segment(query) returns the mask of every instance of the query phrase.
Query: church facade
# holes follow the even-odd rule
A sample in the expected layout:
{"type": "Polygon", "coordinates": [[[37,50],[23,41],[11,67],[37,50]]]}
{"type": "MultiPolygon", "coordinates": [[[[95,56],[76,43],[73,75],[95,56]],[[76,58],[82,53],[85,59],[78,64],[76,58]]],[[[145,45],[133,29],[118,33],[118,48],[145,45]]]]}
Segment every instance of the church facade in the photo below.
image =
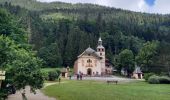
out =
{"type": "Polygon", "coordinates": [[[89,47],[81,54],[78,57],[74,64],[74,73],[76,74],[80,74],[80,73],[84,75],[88,75],[92,76],[99,75],[105,75],[105,74],[109,72],[107,71],[111,72],[112,69],[110,67],[109,71],[108,68],[106,66],[105,50],[105,48],[103,47],[101,38],[99,38],[98,42],[97,51],[96,51],[89,47]]]}

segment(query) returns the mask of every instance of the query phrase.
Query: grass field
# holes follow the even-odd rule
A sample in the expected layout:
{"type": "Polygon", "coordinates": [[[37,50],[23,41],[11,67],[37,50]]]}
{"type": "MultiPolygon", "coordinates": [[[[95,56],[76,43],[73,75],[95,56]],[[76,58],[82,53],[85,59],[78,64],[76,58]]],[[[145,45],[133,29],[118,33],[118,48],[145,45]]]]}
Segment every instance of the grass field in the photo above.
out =
{"type": "Polygon", "coordinates": [[[48,72],[58,70],[62,69],[60,68],[42,68],[41,71],[44,72],[48,72]]]}
{"type": "Polygon", "coordinates": [[[65,83],[59,84],[61,85],[57,84],[46,87],[43,91],[46,95],[57,98],[57,100],[170,100],[170,85],[160,84],[162,85],[155,84],[157,85],[153,85],[143,82],[130,83],[122,84],[114,85],[116,84],[109,84],[109,85],[103,82],[89,81],[78,81],[70,80],[72,81],[67,80],[63,82],[65,83]]]}
{"type": "MultiPolygon", "coordinates": [[[[42,67],[41,72],[46,72],[47,73],[51,71],[54,71],[59,70],[59,71],[63,68],[43,68],[42,67]]],[[[73,76],[73,68],[70,68],[70,72],[73,76]]]]}

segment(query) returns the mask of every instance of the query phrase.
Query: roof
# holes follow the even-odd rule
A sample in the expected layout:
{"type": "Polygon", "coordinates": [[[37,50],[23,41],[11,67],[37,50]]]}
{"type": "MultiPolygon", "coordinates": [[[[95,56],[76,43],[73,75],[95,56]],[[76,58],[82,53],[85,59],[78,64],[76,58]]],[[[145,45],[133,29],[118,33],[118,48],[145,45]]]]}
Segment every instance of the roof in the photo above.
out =
{"type": "Polygon", "coordinates": [[[62,68],[61,71],[63,73],[67,73],[67,69],[66,68],[62,68]]]}
{"type": "Polygon", "coordinates": [[[105,48],[101,45],[98,45],[97,48],[105,48]]]}
{"type": "Polygon", "coordinates": [[[98,41],[102,41],[100,36],[98,41]]]}
{"type": "Polygon", "coordinates": [[[89,47],[84,51],[89,54],[93,53],[97,52],[96,51],[89,47]]]}
{"type": "Polygon", "coordinates": [[[133,73],[142,73],[141,69],[139,68],[141,67],[136,67],[133,73]]]}
{"type": "Polygon", "coordinates": [[[89,54],[99,58],[101,57],[96,53],[96,51],[89,47],[82,53],[82,54],[77,57],[81,57],[81,56],[86,54],[89,55],[89,54]]]}

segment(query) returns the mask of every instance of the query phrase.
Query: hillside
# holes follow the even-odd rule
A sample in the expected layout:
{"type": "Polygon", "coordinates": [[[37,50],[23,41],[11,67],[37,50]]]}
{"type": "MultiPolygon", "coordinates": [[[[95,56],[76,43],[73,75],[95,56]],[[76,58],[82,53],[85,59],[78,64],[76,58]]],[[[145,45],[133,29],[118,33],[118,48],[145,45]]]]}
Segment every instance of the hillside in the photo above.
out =
{"type": "Polygon", "coordinates": [[[169,15],[150,14],[144,13],[134,12],[118,9],[95,5],[89,4],[73,4],[57,2],[53,3],[45,3],[37,2],[34,0],[1,0],[0,2],[2,8],[6,9],[13,14],[28,31],[29,43],[33,45],[33,49],[38,51],[37,55],[45,61],[45,66],[49,66],[53,67],[58,66],[73,66],[74,62],[79,54],[85,50],[89,45],[94,49],[96,48],[97,40],[100,35],[103,40],[106,50],[107,58],[115,65],[117,64],[116,60],[119,53],[125,49],[131,50],[135,56],[137,56],[144,44],[148,41],[159,41],[160,45],[156,55],[152,58],[152,62],[157,61],[157,62],[150,65],[153,71],[167,71],[168,67],[167,63],[169,58],[170,50],[169,52],[170,38],[170,19],[169,15]]]}
{"type": "Polygon", "coordinates": [[[90,8],[88,7],[93,8],[99,8],[97,9],[106,8],[98,5],[84,4],[86,5],[82,4],[74,4],[74,5],[72,4],[59,2],[55,2],[49,3],[39,2],[35,0],[1,0],[0,3],[6,3],[4,2],[10,3],[15,6],[17,5],[21,7],[25,8],[29,10],[39,11],[50,9],[58,9],[62,8],[63,10],[63,8],[67,9],[82,8],[90,8]]]}

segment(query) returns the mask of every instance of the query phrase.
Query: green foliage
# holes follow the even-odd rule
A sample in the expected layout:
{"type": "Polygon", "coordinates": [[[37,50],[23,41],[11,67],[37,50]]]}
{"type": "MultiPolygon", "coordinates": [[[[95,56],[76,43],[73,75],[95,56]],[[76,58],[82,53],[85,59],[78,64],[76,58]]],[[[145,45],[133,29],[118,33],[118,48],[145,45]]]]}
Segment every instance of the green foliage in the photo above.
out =
{"type": "Polygon", "coordinates": [[[158,43],[160,42],[156,41],[151,41],[153,42],[148,42],[144,44],[144,45],[139,52],[136,58],[137,63],[141,66],[144,67],[146,71],[147,71],[150,66],[153,62],[153,58],[157,53],[157,49],[159,44],[158,43]]]}
{"type": "Polygon", "coordinates": [[[43,83],[42,75],[40,71],[41,61],[41,60],[33,56],[36,56],[30,51],[28,51],[22,48],[18,48],[20,47],[18,45],[13,42],[15,41],[10,40],[8,37],[0,36],[0,40],[1,42],[0,47],[4,47],[6,48],[1,48],[0,56],[2,57],[1,60],[3,62],[1,66],[3,66],[3,69],[6,70],[7,73],[6,80],[10,80],[11,84],[15,85],[17,89],[23,89],[26,85],[30,85],[32,88],[37,89],[42,87],[43,83]]]}
{"type": "Polygon", "coordinates": [[[8,95],[7,96],[8,92],[6,89],[0,89],[0,100],[5,100],[6,99],[8,95]]]}
{"type": "Polygon", "coordinates": [[[39,57],[40,57],[46,62],[47,66],[52,66],[52,67],[61,65],[62,64],[62,60],[61,55],[59,51],[58,46],[56,43],[53,43],[47,47],[42,47],[39,51],[38,53],[39,57]]]}
{"type": "Polygon", "coordinates": [[[9,38],[2,35],[0,37],[0,69],[4,69],[4,68],[7,63],[9,63],[9,59],[11,59],[11,56],[9,52],[13,51],[13,50],[15,47],[14,42],[9,39],[9,38]]]}
{"type": "Polygon", "coordinates": [[[148,78],[148,82],[151,84],[159,84],[160,83],[159,78],[159,76],[153,75],[148,78]]]}
{"type": "Polygon", "coordinates": [[[41,68],[41,72],[43,73],[43,77],[45,80],[49,80],[49,72],[57,72],[57,78],[60,73],[60,70],[59,72],[60,68],[41,68]]]}
{"type": "Polygon", "coordinates": [[[121,53],[120,51],[119,58],[119,62],[121,67],[126,69],[128,72],[128,73],[132,73],[132,72],[134,69],[134,56],[132,51],[127,49],[123,50],[121,53]]]}
{"type": "Polygon", "coordinates": [[[62,19],[71,19],[70,16],[66,16],[61,13],[50,13],[52,14],[47,14],[49,15],[45,14],[40,16],[43,20],[46,20],[51,21],[49,20],[53,21],[56,21],[62,19]]]}
{"type": "Polygon", "coordinates": [[[145,81],[148,81],[148,78],[153,75],[155,74],[153,73],[144,73],[144,77],[145,81]]]}
{"type": "MultiPolygon", "coordinates": [[[[30,46],[26,43],[25,38],[25,34],[24,29],[14,24],[18,24],[18,22],[14,22],[11,15],[7,13],[7,12],[0,9],[0,53],[0,69],[6,71],[6,80],[4,81],[5,85],[3,85],[2,89],[6,90],[6,84],[14,85],[17,90],[25,89],[26,88],[24,87],[29,85],[31,87],[31,91],[35,92],[35,89],[39,89],[43,86],[43,82],[44,82],[40,68],[42,65],[42,60],[41,60],[35,56],[35,52],[33,52],[30,48],[30,46]]],[[[1,91],[3,95],[3,92],[6,96],[7,95],[6,92],[2,91],[1,91]]]]}
{"type": "MultiPolygon", "coordinates": [[[[17,34],[11,34],[10,32],[12,38],[16,40],[22,39],[26,40],[25,35],[30,38],[27,39],[29,43],[33,45],[33,49],[38,51],[38,56],[45,61],[45,65],[53,66],[73,66],[74,62],[79,54],[80,54],[90,45],[95,50],[97,42],[99,36],[101,36],[103,40],[103,44],[106,50],[106,57],[115,65],[117,65],[117,57],[120,52],[125,49],[132,50],[134,56],[138,55],[136,60],[142,67],[144,71],[152,71],[158,73],[162,71],[168,73],[169,67],[168,63],[169,63],[170,51],[169,52],[170,36],[169,23],[170,17],[167,15],[151,14],[143,13],[139,13],[118,9],[105,7],[97,5],[87,4],[74,4],[57,2],[51,3],[47,3],[37,2],[34,0],[0,0],[1,7],[8,10],[22,25],[27,30],[29,34],[24,34],[22,27],[20,31],[15,30],[16,25],[13,21],[7,22],[7,24],[12,32],[14,30],[16,31],[12,33],[19,33],[17,34]],[[152,50],[147,51],[147,53],[138,53],[147,50],[141,49],[146,41],[152,41],[154,40],[161,41],[161,45],[158,46],[158,53],[153,53],[152,50]],[[53,57],[56,59],[52,59],[51,54],[57,53],[53,57]],[[55,48],[51,48],[51,44],[55,44],[58,46],[53,45],[55,48]],[[55,52],[51,50],[57,48],[55,52]],[[50,51],[54,53],[47,53],[50,51]],[[21,38],[18,36],[22,36],[21,38]],[[147,54],[147,56],[144,55],[147,54]]],[[[6,17],[4,21],[7,21],[6,18],[11,19],[11,18],[6,17]]],[[[145,46],[144,46],[144,48],[150,48],[145,46]]]]}
{"type": "Polygon", "coordinates": [[[170,77],[165,76],[161,76],[159,79],[160,84],[170,84],[170,77]]]}
{"type": "Polygon", "coordinates": [[[3,35],[8,36],[12,39],[15,40],[16,43],[20,43],[21,45],[25,43],[26,41],[25,32],[22,28],[18,28],[19,26],[18,27],[17,22],[15,22],[13,18],[6,10],[2,9],[0,9],[0,35],[3,35]]]}
{"type": "Polygon", "coordinates": [[[148,80],[149,83],[152,84],[170,84],[170,78],[166,76],[160,76],[152,75],[154,76],[150,76],[148,80]]]}
{"type": "Polygon", "coordinates": [[[58,78],[60,74],[60,72],[58,71],[51,71],[49,72],[48,73],[48,80],[51,81],[55,81],[57,78],[58,80],[58,78]]]}

